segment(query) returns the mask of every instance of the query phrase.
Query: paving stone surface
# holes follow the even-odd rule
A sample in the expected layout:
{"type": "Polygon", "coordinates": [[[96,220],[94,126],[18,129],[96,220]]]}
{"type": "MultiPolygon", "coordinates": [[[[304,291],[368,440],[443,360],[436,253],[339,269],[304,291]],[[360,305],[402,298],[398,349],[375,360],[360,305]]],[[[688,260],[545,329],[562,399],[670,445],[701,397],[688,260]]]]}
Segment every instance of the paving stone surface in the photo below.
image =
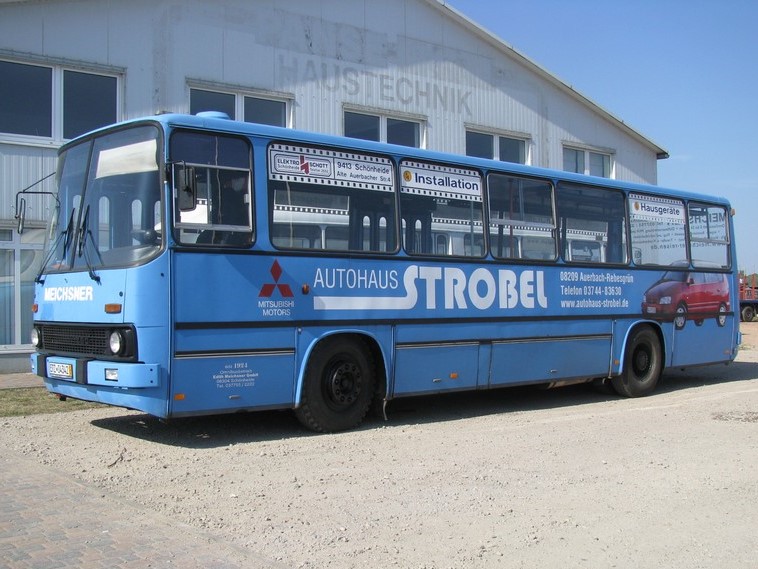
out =
{"type": "Polygon", "coordinates": [[[0,486],[3,496],[0,502],[0,567],[9,569],[142,568],[165,568],[256,569],[283,568],[280,564],[144,508],[107,495],[101,490],[89,487],[55,470],[3,448],[0,452],[0,486]]]}

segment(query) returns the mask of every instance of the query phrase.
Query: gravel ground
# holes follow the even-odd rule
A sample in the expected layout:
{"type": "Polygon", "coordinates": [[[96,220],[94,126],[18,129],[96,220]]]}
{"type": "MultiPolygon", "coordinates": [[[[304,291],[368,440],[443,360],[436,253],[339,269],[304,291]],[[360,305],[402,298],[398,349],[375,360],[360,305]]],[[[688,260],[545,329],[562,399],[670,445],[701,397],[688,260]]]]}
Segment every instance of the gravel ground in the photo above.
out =
{"type": "Polygon", "coordinates": [[[714,366],[667,374],[655,395],[635,400],[599,395],[586,385],[548,391],[521,389],[395,401],[390,407],[390,421],[369,420],[357,431],[317,436],[303,430],[289,411],[183,420],[165,424],[140,413],[108,408],[50,415],[0,419],[0,444],[120,498],[130,500],[294,568],[406,567],[410,568],[569,567],[687,568],[758,567],[758,347],[758,324],[742,325],[747,337],[736,363],[730,366],[714,366]]]}

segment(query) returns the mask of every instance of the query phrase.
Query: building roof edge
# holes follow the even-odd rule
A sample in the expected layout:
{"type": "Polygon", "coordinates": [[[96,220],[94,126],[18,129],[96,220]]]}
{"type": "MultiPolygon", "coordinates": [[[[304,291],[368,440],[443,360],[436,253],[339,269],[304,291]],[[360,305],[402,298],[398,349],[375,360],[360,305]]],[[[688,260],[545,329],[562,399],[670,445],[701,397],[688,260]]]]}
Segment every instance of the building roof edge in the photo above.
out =
{"type": "Polygon", "coordinates": [[[449,4],[448,0],[424,0],[429,4],[477,35],[491,45],[519,62],[527,68],[546,80],[560,90],[617,126],[623,131],[655,152],[657,159],[666,159],[670,156],[667,151],[649,138],[603,107],[575,89],[569,84],[550,72],[495,34],[482,26],[449,4]]]}

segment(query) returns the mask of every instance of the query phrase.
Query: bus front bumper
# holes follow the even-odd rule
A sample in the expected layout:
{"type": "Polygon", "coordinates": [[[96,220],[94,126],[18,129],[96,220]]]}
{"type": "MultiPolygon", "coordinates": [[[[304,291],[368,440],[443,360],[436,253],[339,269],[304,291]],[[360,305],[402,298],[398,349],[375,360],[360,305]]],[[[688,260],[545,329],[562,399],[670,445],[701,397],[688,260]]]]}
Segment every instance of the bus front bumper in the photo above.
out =
{"type": "Polygon", "coordinates": [[[54,356],[49,356],[42,354],[32,354],[30,358],[32,372],[40,377],[86,385],[98,385],[123,388],[147,388],[159,386],[160,366],[155,364],[114,362],[54,356]]]}

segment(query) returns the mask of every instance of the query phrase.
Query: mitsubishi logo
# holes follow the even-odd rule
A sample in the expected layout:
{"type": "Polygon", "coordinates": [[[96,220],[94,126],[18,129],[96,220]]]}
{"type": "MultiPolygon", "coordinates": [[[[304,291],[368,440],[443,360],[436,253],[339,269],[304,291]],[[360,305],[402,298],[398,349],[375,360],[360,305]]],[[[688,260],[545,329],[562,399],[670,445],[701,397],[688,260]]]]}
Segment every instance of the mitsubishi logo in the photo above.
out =
{"type": "Polygon", "coordinates": [[[290,298],[294,296],[293,292],[288,284],[278,283],[282,273],[282,270],[277,260],[275,260],[270,270],[270,273],[273,278],[274,282],[270,283],[264,284],[260,292],[259,297],[270,298],[277,288],[282,297],[286,298],[290,298]]]}

